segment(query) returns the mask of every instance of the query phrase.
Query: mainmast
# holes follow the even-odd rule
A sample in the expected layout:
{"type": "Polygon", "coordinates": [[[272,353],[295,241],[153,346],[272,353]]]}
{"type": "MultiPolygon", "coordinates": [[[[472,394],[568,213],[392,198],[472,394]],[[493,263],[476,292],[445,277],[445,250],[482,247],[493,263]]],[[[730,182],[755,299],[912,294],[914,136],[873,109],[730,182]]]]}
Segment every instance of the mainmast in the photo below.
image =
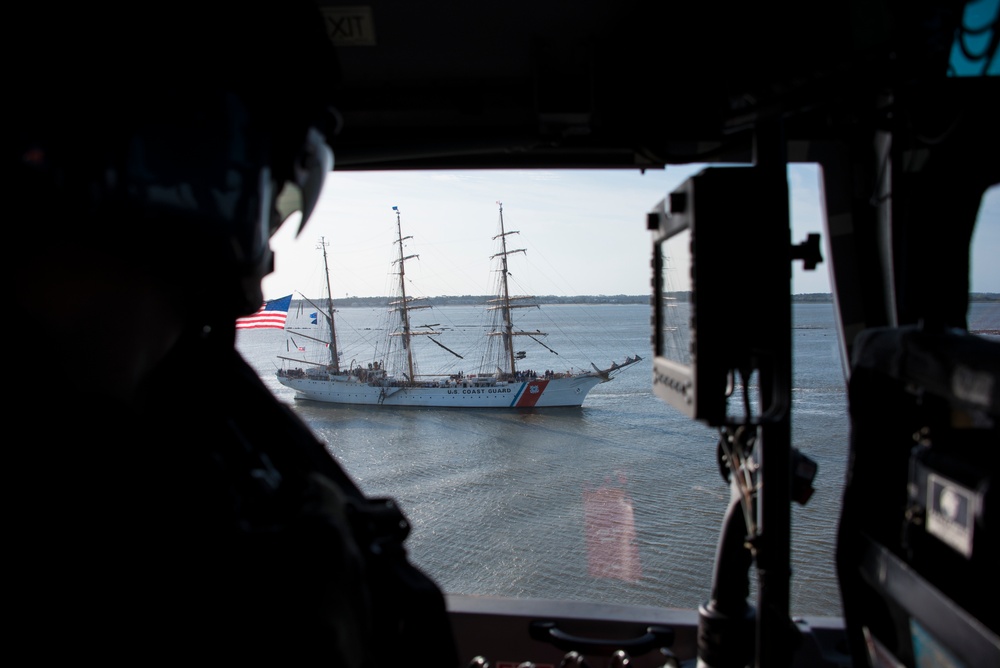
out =
{"type": "Polygon", "coordinates": [[[400,311],[402,326],[402,343],[406,353],[408,376],[410,382],[415,381],[415,372],[411,344],[412,335],[409,317],[409,306],[405,286],[405,260],[418,257],[418,255],[404,256],[404,249],[403,242],[412,236],[403,237],[401,231],[400,212],[397,206],[393,206],[397,219],[397,232],[398,258],[396,262],[399,266],[399,287],[400,301],[389,304],[400,311]]]}
{"type": "Polygon", "coordinates": [[[406,362],[407,372],[403,372],[411,383],[416,382],[416,370],[412,352],[412,341],[414,336],[426,336],[438,345],[457,357],[462,357],[430,337],[441,333],[430,326],[418,328],[421,331],[414,331],[410,321],[410,311],[414,310],[431,308],[430,304],[414,305],[412,302],[422,298],[409,298],[406,293],[405,268],[405,261],[411,259],[420,257],[417,254],[405,256],[403,241],[413,238],[409,236],[403,237],[401,230],[400,213],[397,205],[391,208],[396,212],[397,220],[397,233],[398,259],[392,263],[399,265],[399,300],[390,302],[390,311],[398,311],[400,315],[401,326],[401,332],[389,335],[401,337],[403,348],[406,352],[406,362]]]}
{"type": "Polygon", "coordinates": [[[331,358],[330,361],[330,366],[335,374],[340,374],[339,363],[339,355],[337,349],[336,330],[334,322],[334,310],[332,294],[330,283],[330,275],[326,248],[329,244],[325,242],[325,238],[321,237],[319,243],[323,253],[324,268],[326,279],[327,309],[327,316],[330,332],[329,349],[331,358]]]}

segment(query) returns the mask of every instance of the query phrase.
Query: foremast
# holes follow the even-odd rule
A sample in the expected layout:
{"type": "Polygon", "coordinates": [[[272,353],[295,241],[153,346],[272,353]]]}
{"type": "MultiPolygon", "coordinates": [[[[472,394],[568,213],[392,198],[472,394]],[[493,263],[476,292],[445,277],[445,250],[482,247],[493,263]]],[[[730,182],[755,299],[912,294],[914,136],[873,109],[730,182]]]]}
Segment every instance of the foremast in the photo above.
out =
{"type": "Polygon", "coordinates": [[[516,363],[517,355],[514,344],[515,336],[546,336],[541,332],[530,333],[515,331],[512,314],[514,308],[541,308],[537,303],[523,303],[518,300],[534,299],[531,297],[512,297],[510,293],[509,282],[508,256],[518,253],[526,253],[526,249],[508,249],[506,240],[509,235],[519,234],[519,231],[505,231],[502,202],[498,201],[499,213],[500,234],[493,237],[494,242],[499,239],[501,251],[493,255],[490,259],[500,258],[501,288],[499,298],[488,301],[488,310],[501,312],[500,330],[491,332],[489,336],[501,336],[503,343],[503,353],[512,377],[516,375],[516,363]]]}

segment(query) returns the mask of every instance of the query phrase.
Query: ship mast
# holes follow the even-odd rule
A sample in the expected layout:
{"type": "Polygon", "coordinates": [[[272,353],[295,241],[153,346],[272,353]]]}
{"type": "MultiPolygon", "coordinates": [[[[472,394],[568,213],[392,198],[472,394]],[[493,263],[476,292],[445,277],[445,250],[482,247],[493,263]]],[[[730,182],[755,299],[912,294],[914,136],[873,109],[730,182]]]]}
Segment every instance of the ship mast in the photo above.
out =
{"type": "MultiPolygon", "coordinates": [[[[498,201],[499,209],[500,231],[501,251],[502,295],[503,335],[504,346],[508,357],[509,367],[512,375],[516,373],[513,332],[513,325],[511,311],[508,278],[508,267],[507,258],[508,252],[506,242],[506,233],[504,228],[502,203],[498,201]]],[[[509,234],[517,234],[515,230],[509,234]]],[[[520,252],[525,252],[522,248],[520,252]]]]}
{"type": "Polygon", "coordinates": [[[399,266],[399,287],[400,301],[390,304],[400,311],[402,326],[402,343],[406,353],[409,383],[415,381],[415,372],[411,346],[412,336],[409,315],[409,306],[405,288],[405,260],[418,257],[417,255],[404,256],[404,249],[403,242],[412,236],[403,237],[401,231],[400,212],[397,206],[393,206],[397,219],[397,232],[398,258],[396,262],[399,266]]]}
{"type": "Polygon", "coordinates": [[[400,217],[400,212],[397,206],[393,206],[397,219],[397,232],[398,258],[392,262],[399,265],[399,300],[389,302],[390,312],[398,311],[400,315],[401,331],[389,333],[393,337],[400,337],[402,341],[402,346],[406,353],[406,365],[407,371],[403,372],[409,383],[414,383],[416,379],[416,368],[413,357],[412,344],[413,338],[419,336],[426,336],[438,345],[457,357],[462,357],[431,337],[441,333],[430,326],[418,328],[419,331],[414,331],[410,321],[410,312],[414,310],[427,309],[431,308],[431,304],[413,304],[420,299],[407,296],[405,285],[405,261],[411,259],[420,257],[418,254],[405,256],[403,242],[413,237],[409,236],[402,237],[400,217]]]}
{"type": "Polygon", "coordinates": [[[339,363],[339,355],[337,350],[336,331],[334,323],[334,311],[332,293],[330,283],[330,275],[328,263],[328,258],[326,249],[329,243],[325,242],[325,238],[321,237],[319,243],[323,253],[324,268],[326,279],[327,309],[327,316],[330,332],[329,349],[331,358],[330,365],[335,374],[340,374],[339,363]]]}
{"type": "MultiPolygon", "coordinates": [[[[490,301],[500,305],[490,307],[490,310],[502,310],[502,331],[492,334],[501,336],[503,341],[506,360],[512,376],[516,373],[516,357],[514,342],[515,336],[524,335],[532,336],[524,332],[515,332],[512,316],[513,308],[538,308],[538,304],[528,303],[515,303],[515,298],[511,297],[508,280],[509,272],[507,258],[510,254],[521,253],[526,253],[526,249],[520,249],[508,250],[506,240],[508,235],[519,234],[518,231],[505,231],[502,202],[497,201],[500,208],[500,234],[493,237],[494,241],[500,240],[501,251],[489,259],[500,258],[501,286],[501,292],[499,299],[490,301]]],[[[538,336],[544,336],[543,332],[534,332],[538,336]]]]}

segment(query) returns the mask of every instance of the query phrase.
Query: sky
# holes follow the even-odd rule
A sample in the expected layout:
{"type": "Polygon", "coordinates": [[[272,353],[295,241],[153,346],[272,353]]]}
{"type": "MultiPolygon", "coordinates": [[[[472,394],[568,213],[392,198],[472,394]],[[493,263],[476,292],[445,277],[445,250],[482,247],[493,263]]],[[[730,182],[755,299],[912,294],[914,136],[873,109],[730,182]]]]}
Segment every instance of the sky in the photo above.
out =
{"type": "MultiPolygon", "coordinates": [[[[526,170],[365,172],[333,171],[327,178],[317,209],[296,238],[297,219],[290,219],[270,240],[275,253],[275,270],[263,283],[266,300],[288,295],[320,297],[324,282],[320,238],[327,243],[333,297],[375,297],[393,294],[389,271],[395,255],[396,214],[392,207],[399,207],[403,236],[410,236],[405,253],[420,255],[406,264],[407,291],[414,296],[485,295],[493,292],[489,261],[500,216],[498,202],[502,202],[506,229],[520,232],[510,238],[510,247],[527,249],[509,259],[519,293],[538,295],[640,295],[650,293],[651,234],[645,227],[646,215],[659,201],[705,165],[684,165],[650,170],[526,170]]],[[[971,290],[1000,293],[1000,187],[993,187],[984,198],[973,246],[971,290]]],[[[790,205],[793,244],[804,240],[809,232],[824,233],[817,165],[794,164],[789,167],[790,205]]],[[[809,273],[793,262],[792,292],[796,294],[830,292],[829,268],[825,262],[809,273]]]]}

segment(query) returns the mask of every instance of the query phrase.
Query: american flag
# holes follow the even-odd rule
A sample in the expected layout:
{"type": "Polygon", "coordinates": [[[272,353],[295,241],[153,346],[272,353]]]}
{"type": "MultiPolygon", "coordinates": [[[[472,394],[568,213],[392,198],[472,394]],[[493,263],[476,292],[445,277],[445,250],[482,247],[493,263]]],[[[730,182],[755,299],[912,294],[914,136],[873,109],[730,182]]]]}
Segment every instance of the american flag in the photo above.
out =
{"type": "Polygon", "coordinates": [[[292,296],[291,294],[282,298],[266,301],[256,313],[237,319],[236,324],[236,329],[260,329],[265,328],[284,329],[292,296]]]}

